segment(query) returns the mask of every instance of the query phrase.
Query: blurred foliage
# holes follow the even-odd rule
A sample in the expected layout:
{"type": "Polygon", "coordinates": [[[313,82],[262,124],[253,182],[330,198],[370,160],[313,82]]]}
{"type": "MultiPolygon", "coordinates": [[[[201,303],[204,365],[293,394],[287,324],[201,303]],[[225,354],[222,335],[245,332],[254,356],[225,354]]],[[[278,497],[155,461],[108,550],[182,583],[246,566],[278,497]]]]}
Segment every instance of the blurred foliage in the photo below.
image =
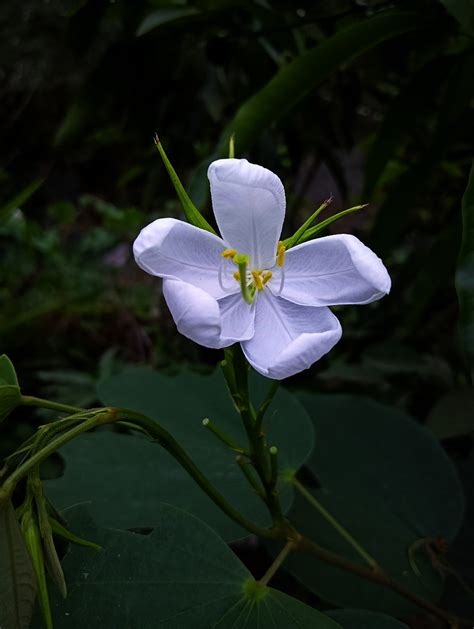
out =
{"type": "MultiPolygon", "coordinates": [[[[333,352],[310,371],[294,378],[290,385],[329,392],[362,393],[399,408],[428,425],[456,459],[471,458],[473,429],[472,386],[472,322],[474,318],[472,267],[472,181],[467,189],[474,143],[474,12],[471,0],[300,0],[133,0],[4,0],[0,7],[0,303],[0,352],[10,354],[27,390],[80,403],[94,404],[96,381],[115,372],[123,363],[147,363],[171,373],[184,364],[209,372],[218,356],[179,337],[162,299],[158,282],[135,267],[130,246],[140,228],[158,216],[184,216],[152,139],[156,131],[194,202],[214,226],[207,190],[206,168],[210,160],[225,153],[229,136],[235,132],[236,154],[266,166],[281,176],[288,196],[287,235],[291,233],[332,193],[336,210],[367,202],[369,207],[329,226],[325,233],[353,232],[384,258],[394,282],[390,297],[368,307],[337,309],[345,335],[333,352]]],[[[26,413],[2,437],[2,449],[21,439],[31,416],[26,413]]]]}

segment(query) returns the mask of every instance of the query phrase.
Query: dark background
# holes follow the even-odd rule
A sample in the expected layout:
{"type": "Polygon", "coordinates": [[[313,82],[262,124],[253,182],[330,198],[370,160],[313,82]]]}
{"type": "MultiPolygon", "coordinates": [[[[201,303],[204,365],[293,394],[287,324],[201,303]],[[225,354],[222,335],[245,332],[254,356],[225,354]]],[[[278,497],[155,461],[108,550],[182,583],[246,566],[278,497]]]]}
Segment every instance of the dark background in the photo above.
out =
{"type": "MultiPolygon", "coordinates": [[[[369,207],[336,223],[326,233],[349,232],[358,236],[384,259],[394,282],[390,296],[372,306],[336,308],[345,332],[341,343],[311,370],[292,379],[289,385],[314,390],[364,393],[405,410],[434,429],[453,458],[463,466],[470,458],[474,428],[470,368],[458,330],[459,312],[454,277],[461,240],[461,198],[466,187],[473,152],[474,18],[467,2],[347,0],[321,1],[234,1],[86,0],[2,1],[0,10],[0,350],[13,360],[25,391],[74,404],[93,405],[97,380],[129,363],[146,363],[171,373],[186,363],[199,371],[211,371],[221,355],[200,347],[179,336],[161,297],[159,282],[136,269],[130,247],[140,228],[158,216],[182,217],[182,212],[152,139],[156,131],[188,191],[210,221],[212,216],[206,190],[205,165],[222,151],[229,133],[236,131],[236,155],[272,169],[284,182],[288,200],[287,236],[332,192],[336,200],[328,212],[367,202],[369,207]],[[353,24],[408,10],[414,26],[374,43],[368,40],[365,53],[354,55],[350,38],[341,41],[336,62],[331,51],[309,72],[305,93],[290,90],[234,117],[237,111],[278,73],[353,24]],[[455,408],[436,426],[433,411],[449,395],[455,408]],[[462,428],[452,429],[447,424],[459,410],[462,428]]],[[[3,454],[28,432],[29,416],[23,414],[1,434],[3,454]]],[[[294,73],[305,71],[305,60],[294,73]]]]}

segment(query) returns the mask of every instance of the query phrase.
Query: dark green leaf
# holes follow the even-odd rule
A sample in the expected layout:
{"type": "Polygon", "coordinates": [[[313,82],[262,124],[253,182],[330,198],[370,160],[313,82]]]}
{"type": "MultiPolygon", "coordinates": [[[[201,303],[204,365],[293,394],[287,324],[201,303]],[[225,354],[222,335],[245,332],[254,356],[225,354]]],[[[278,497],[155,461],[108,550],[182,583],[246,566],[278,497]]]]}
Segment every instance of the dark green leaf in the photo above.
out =
{"type": "Polygon", "coordinates": [[[0,384],[5,384],[9,385],[20,386],[19,385],[15,369],[12,363],[8,357],[4,354],[0,356],[0,384]]]}
{"type": "Polygon", "coordinates": [[[139,36],[143,35],[160,26],[177,20],[199,14],[198,10],[194,8],[184,7],[169,7],[167,8],[162,8],[155,11],[148,15],[141,23],[137,30],[136,35],[139,36]]]}
{"type": "MultiPolygon", "coordinates": [[[[143,437],[129,435],[98,433],[83,436],[60,450],[66,461],[66,472],[63,478],[46,482],[48,496],[61,508],[83,501],[91,501],[91,511],[101,525],[123,527],[153,527],[156,521],[156,510],[158,501],[170,503],[190,510],[211,525],[227,540],[244,536],[245,532],[220,511],[165,450],[143,437]]],[[[216,439],[202,424],[202,419],[208,417],[222,430],[238,442],[244,443],[243,429],[227,392],[222,375],[218,372],[208,378],[186,372],[173,379],[149,370],[137,368],[128,371],[104,381],[99,387],[99,396],[105,404],[133,409],[155,419],[168,429],[213,483],[235,506],[249,517],[263,524],[269,524],[266,509],[250,488],[235,461],[235,455],[216,439]]],[[[298,469],[308,457],[313,447],[312,425],[306,412],[295,398],[284,390],[280,390],[267,412],[268,440],[280,450],[279,458],[282,469],[298,469]]],[[[255,381],[255,397],[262,398],[271,382],[258,376],[255,381]]],[[[293,496],[287,490],[284,494],[284,504],[288,509],[293,496]]]]}
{"type": "Polygon", "coordinates": [[[230,136],[234,133],[237,153],[248,150],[263,131],[269,128],[273,122],[288,112],[312,90],[328,77],[339,69],[340,65],[349,63],[368,50],[389,39],[421,27],[419,18],[416,14],[407,12],[388,11],[370,19],[366,19],[341,30],[315,48],[305,53],[284,67],[258,92],[242,105],[224,132],[221,141],[221,152],[227,151],[230,136]]]}
{"type": "Polygon", "coordinates": [[[362,610],[344,610],[329,611],[327,615],[333,619],[346,629],[408,629],[408,626],[393,618],[383,614],[362,610]]]}
{"type": "Polygon", "coordinates": [[[464,33],[470,34],[474,34],[474,0],[440,0],[447,10],[460,24],[464,33]]]}
{"type": "Polygon", "coordinates": [[[116,629],[138,627],[142,629],[178,629],[189,627],[196,629],[207,629],[214,627],[222,629],[268,629],[272,627],[290,629],[342,629],[337,623],[299,601],[271,588],[258,586],[246,568],[212,529],[192,515],[168,505],[157,505],[155,529],[150,535],[139,535],[123,531],[98,529],[92,525],[81,507],[75,507],[64,514],[70,526],[84,536],[98,541],[103,547],[103,552],[97,553],[72,545],[64,561],[64,569],[70,587],[67,601],[56,598],[53,608],[56,625],[62,629],[116,629]]]}
{"type": "Polygon", "coordinates": [[[466,190],[462,202],[462,219],[463,223],[462,242],[455,279],[460,306],[460,331],[464,349],[470,361],[471,372],[474,368],[474,165],[472,166],[466,190]]]}
{"type": "Polygon", "coordinates": [[[29,628],[36,596],[36,578],[21,532],[13,507],[10,502],[1,502],[0,507],[0,627],[7,629],[25,629],[29,628]]]}
{"type": "Polygon", "coordinates": [[[0,424],[21,402],[21,394],[20,390],[18,386],[10,385],[0,385],[0,424]]]}
{"type": "MultiPolygon", "coordinates": [[[[405,587],[428,600],[438,601],[443,588],[442,578],[431,566],[426,554],[421,547],[415,555],[418,577],[409,560],[409,550],[418,540],[442,537],[450,543],[457,534],[463,518],[464,502],[461,486],[453,465],[432,435],[413,420],[400,412],[365,398],[344,395],[324,396],[301,395],[301,399],[313,418],[318,437],[317,446],[308,466],[323,487],[312,492],[326,508],[381,565],[394,578],[405,587]]],[[[318,562],[317,571],[312,560],[301,554],[289,556],[287,566],[305,585],[328,601],[340,606],[368,609],[397,615],[413,612],[413,604],[388,589],[361,579],[332,566],[318,562]]],[[[363,562],[352,547],[299,495],[289,515],[290,520],[321,545],[358,563],[363,562]]]]}
{"type": "Polygon", "coordinates": [[[474,433],[474,391],[471,387],[466,389],[455,390],[442,397],[433,408],[430,413],[427,420],[426,425],[435,435],[438,439],[444,439],[474,433]]]}
{"type": "Polygon", "coordinates": [[[34,180],[13,198],[0,208],[0,224],[7,222],[10,217],[15,210],[23,205],[36,191],[43,183],[44,179],[39,178],[34,180]]]}

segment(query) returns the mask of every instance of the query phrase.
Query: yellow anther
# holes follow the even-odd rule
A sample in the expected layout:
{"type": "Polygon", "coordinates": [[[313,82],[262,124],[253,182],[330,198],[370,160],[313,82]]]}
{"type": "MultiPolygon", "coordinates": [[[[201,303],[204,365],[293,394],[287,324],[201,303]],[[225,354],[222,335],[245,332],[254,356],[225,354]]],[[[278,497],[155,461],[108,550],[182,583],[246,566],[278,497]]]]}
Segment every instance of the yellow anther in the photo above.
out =
{"type": "Polygon", "coordinates": [[[285,253],[286,249],[284,243],[280,241],[278,244],[277,255],[277,266],[282,267],[284,263],[285,259],[285,253]]]}
{"type": "Polygon", "coordinates": [[[261,272],[259,271],[252,271],[252,275],[254,282],[255,288],[258,290],[262,290],[264,286],[262,279],[261,272]]]}
{"type": "Polygon", "coordinates": [[[238,282],[240,282],[240,273],[239,271],[235,271],[233,274],[234,279],[238,282]]]}
{"type": "Polygon", "coordinates": [[[272,275],[273,275],[271,271],[268,271],[264,273],[263,278],[263,286],[265,286],[272,277],[272,275]]]}
{"type": "Polygon", "coordinates": [[[234,257],[237,253],[237,251],[233,249],[226,249],[221,253],[222,257],[233,260],[234,257]]]}

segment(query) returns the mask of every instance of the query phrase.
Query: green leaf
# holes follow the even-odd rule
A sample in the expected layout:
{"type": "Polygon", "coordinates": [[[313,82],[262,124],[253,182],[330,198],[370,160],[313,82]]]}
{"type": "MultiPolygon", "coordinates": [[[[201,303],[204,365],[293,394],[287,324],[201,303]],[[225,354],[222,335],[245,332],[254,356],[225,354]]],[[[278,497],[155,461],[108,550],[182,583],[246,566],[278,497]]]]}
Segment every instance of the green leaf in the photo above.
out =
{"type": "Polygon", "coordinates": [[[248,150],[263,131],[268,129],[273,122],[287,113],[311,91],[340,68],[341,64],[348,64],[362,54],[386,40],[416,29],[422,26],[419,16],[410,12],[387,11],[379,15],[344,28],[325,40],[317,47],[305,53],[284,67],[259,91],[242,105],[223,133],[220,145],[220,153],[224,154],[227,149],[230,136],[235,133],[240,152],[248,150]]]}
{"type": "Polygon", "coordinates": [[[69,585],[69,596],[65,602],[57,596],[53,604],[53,613],[57,626],[63,629],[110,629],[138,627],[142,629],[178,629],[188,627],[195,629],[267,629],[271,627],[290,629],[341,629],[339,624],[301,602],[274,589],[257,585],[246,568],[212,529],[192,515],[169,505],[157,505],[155,528],[150,535],[139,535],[125,531],[98,529],[88,520],[83,507],[75,507],[62,514],[68,519],[69,525],[82,535],[100,541],[104,551],[98,554],[76,546],[70,548],[64,560],[64,569],[69,585]]]}
{"type": "MultiPolygon", "coordinates": [[[[443,582],[422,551],[417,553],[417,567],[422,574],[418,577],[410,565],[408,551],[417,540],[441,537],[450,542],[454,539],[462,523],[464,506],[463,492],[454,466],[432,435],[414,420],[400,412],[362,397],[341,395],[313,396],[307,394],[299,396],[313,419],[318,438],[317,446],[307,466],[318,480],[323,488],[311,490],[322,504],[382,566],[392,577],[409,590],[433,602],[438,601],[443,589],[443,582]]],[[[309,557],[296,553],[289,557],[286,565],[296,577],[325,600],[339,606],[386,612],[397,616],[414,612],[413,604],[383,586],[366,581],[320,561],[317,570],[309,557]]],[[[288,517],[300,529],[319,544],[357,563],[363,562],[352,547],[299,495],[288,517]]]]}
{"type": "Polygon", "coordinates": [[[455,278],[456,285],[460,306],[460,331],[464,349],[470,361],[471,371],[474,371],[474,164],[471,169],[467,187],[462,200],[462,243],[455,278]]]}
{"type": "Polygon", "coordinates": [[[158,9],[147,16],[141,23],[136,32],[137,37],[141,36],[160,26],[188,17],[198,15],[199,13],[198,9],[187,7],[170,7],[158,9]]]}
{"type": "Polygon", "coordinates": [[[36,191],[43,183],[45,179],[39,178],[34,180],[13,198],[0,208],[0,225],[7,222],[15,210],[23,205],[36,191]]]}
{"type": "Polygon", "coordinates": [[[467,34],[474,34],[474,0],[440,0],[448,12],[458,21],[462,28],[462,31],[467,34]]]}
{"type": "Polygon", "coordinates": [[[343,609],[328,612],[327,615],[341,625],[345,629],[408,629],[408,626],[389,616],[382,614],[365,610],[350,609],[350,610],[343,609]]]}
{"type": "Polygon", "coordinates": [[[18,386],[10,385],[0,385],[0,425],[8,416],[21,402],[22,397],[20,390],[18,386]]]}
{"type": "Polygon", "coordinates": [[[36,577],[21,532],[13,507],[11,503],[0,502],[0,627],[7,629],[27,629],[30,624],[36,596],[36,577]]]}
{"type": "MultiPolygon", "coordinates": [[[[62,508],[83,501],[91,501],[91,510],[96,520],[102,525],[122,528],[153,527],[156,522],[158,501],[162,501],[190,510],[213,527],[228,541],[248,534],[221,512],[165,450],[141,436],[103,432],[83,436],[60,450],[66,462],[65,477],[45,482],[46,491],[51,500],[62,508]]],[[[100,399],[107,405],[129,408],[155,419],[172,433],[206,475],[234,506],[250,518],[264,525],[269,525],[267,510],[249,486],[235,460],[235,455],[202,425],[202,419],[208,417],[236,442],[245,443],[241,423],[227,392],[222,374],[217,372],[207,377],[185,372],[173,379],[144,368],[135,368],[103,381],[98,390],[100,399]]],[[[268,441],[279,448],[280,469],[296,470],[309,458],[313,445],[312,426],[306,411],[290,393],[281,388],[267,412],[268,441]]],[[[270,381],[257,376],[253,384],[255,406],[265,397],[270,381]]],[[[291,505],[292,493],[285,483],[283,499],[286,509],[291,505]]]]}
{"type": "Polygon", "coordinates": [[[474,433],[474,391],[471,387],[465,389],[455,390],[442,397],[433,408],[430,413],[427,420],[426,425],[438,439],[445,439],[467,434],[474,433]]]}
{"type": "Polygon", "coordinates": [[[9,385],[20,386],[19,385],[15,369],[10,359],[4,354],[0,356],[0,384],[5,384],[9,385]]]}

